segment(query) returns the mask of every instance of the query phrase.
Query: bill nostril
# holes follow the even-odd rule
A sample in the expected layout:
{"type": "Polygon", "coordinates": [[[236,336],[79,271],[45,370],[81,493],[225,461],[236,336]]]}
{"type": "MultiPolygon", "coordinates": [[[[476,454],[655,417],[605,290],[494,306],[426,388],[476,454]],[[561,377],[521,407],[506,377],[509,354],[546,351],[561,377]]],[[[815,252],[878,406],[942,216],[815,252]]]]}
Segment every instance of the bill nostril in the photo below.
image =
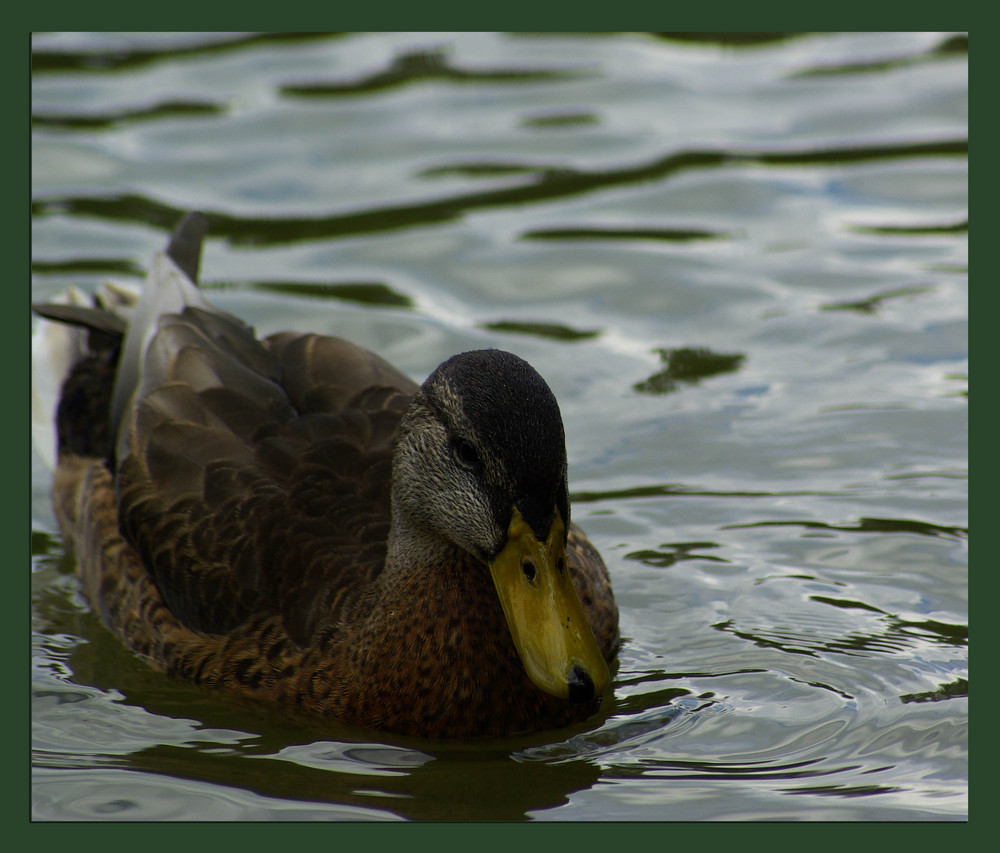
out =
{"type": "Polygon", "coordinates": [[[525,560],[522,564],[522,571],[525,577],[529,582],[533,581],[537,573],[536,565],[530,560],[525,560]]]}

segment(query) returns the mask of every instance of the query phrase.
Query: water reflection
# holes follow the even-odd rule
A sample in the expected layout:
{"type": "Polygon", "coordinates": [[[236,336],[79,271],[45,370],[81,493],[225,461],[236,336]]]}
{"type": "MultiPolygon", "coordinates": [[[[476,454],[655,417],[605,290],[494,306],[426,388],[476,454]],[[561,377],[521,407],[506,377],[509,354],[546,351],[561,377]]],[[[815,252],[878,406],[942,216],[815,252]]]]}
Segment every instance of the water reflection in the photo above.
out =
{"type": "Polygon", "coordinates": [[[662,348],[655,350],[665,367],[647,379],[633,385],[635,391],[648,394],[666,394],[676,390],[683,384],[696,385],[700,380],[713,376],[738,370],[745,358],[742,354],[715,353],[707,348],[680,348],[668,349],[662,348]]]}
{"type": "Polygon", "coordinates": [[[922,55],[902,57],[872,62],[856,62],[826,65],[798,72],[798,76],[816,76],[830,74],[842,74],[877,73],[910,66],[939,58],[946,58],[956,54],[967,54],[969,47],[968,35],[956,35],[948,37],[922,55]]]}
{"type": "MultiPolygon", "coordinates": [[[[670,154],[639,166],[600,170],[588,170],[565,167],[536,166],[529,182],[411,204],[387,205],[367,210],[325,216],[271,217],[235,216],[208,209],[203,210],[209,221],[209,234],[239,244],[289,243],[451,222],[474,210],[544,202],[574,196],[604,188],[662,179],[685,170],[715,168],[735,164],[758,165],[822,165],[886,159],[968,156],[968,141],[966,137],[900,145],[829,147],[794,151],[689,151],[670,154]]],[[[153,224],[168,232],[187,211],[155,199],[134,194],[57,196],[32,201],[32,217],[70,214],[153,224]]]]}
{"type": "Polygon", "coordinates": [[[730,529],[765,527],[799,526],[809,530],[858,532],[863,533],[907,533],[937,537],[958,538],[966,538],[969,532],[967,527],[940,525],[912,519],[874,518],[861,517],[855,524],[834,524],[811,520],[764,521],[734,525],[729,525],[730,529]]]}
{"type": "Polygon", "coordinates": [[[336,758],[327,763],[320,759],[316,745],[309,747],[310,759],[301,764],[294,749],[252,760],[238,754],[221,755],[211,750],[158,745],[128,756],[126,766],[133,769],[217,784],[233,785],[263,797],[302,802],[331,803],[386,811],[415,820],[524,820],[530,810],[555,808],[567,802],[572,793],[592,787],[602,774],[598,766],[588,761],[556,762],[529,762],[513,760],[508,750],[486,748],[430,748],[408,754],[410,766],[396,764],[389,775],[371,757],[386,755],[387,749],[368,747],[359,750],[336,748],[336,758]]]}
{"type": "Polygon", "coordinates": [[[483,328],[495,332],[534,335],[548,339],[569,342],[591,339],[596,337],[600,334],[600,330],[578,330],[562,324],[506,320],[479,324],[483,328]]]}
{"type": "Polygon", "coordinates": [[[472,69],[458,67],[451,63],[444,51],[415,51],[396,56],[388,69],[382,70],[350,82],[303,82],[281,85],[278,90],[285,95],[301,97],[320,97],[364,95],[428,80],[442,80],[461,83],[469,82],[490,83],[520,83],[528,81],[547,81],[555,79],[577,77],[582,71],[569,69],[544,69],[510,68],[472,69]]]}
{"type": "Polygon", "coordinates": [[[340,33],[253,33],[232,36],[213,34],[190,34],[191,43],[176,44],[178,34],[172,34],[158,45],[147,47],[123,46],[110,49],[103,45],[90,50],[69,50],[33,45],[31,56],[32,73],[77,71],[95,72],[127,71],[165,60],[194,56],[204,56],[241,50],[257,44],[273,44],[330,39],[346,34],[340,33]]]}
{"type": "Polygon", "coordinates": [[[905,703],[941,701],[957,697],[968,697],[968,679],[959,678],[941,685],[935,690],[912,694],[905,694],[900,697],[901,701],[905,703]]]}
{"type": "Polygon", "coordinates": [[[626,241],[647,240],[684,243],[693,241],[719,239],[727,235],[706,229],[686,228],[626,228],[606,227],[551,228],[531,230],[522,234],[522,239],[545,240],[617,240],[626,241]]]}
{"type": "Polygon", "coordinates": [[[867,314],[875,314],[885,300],[916,295],[930,291],[932,288],[921,286],[912,286],[914,287],[899,288],[883,291],[861,300],[853,300],[848,302],[828,303],[821,306],[823,310],[844,310],[867,314]]]}
{"type": "MultiPolygon", "coordinates": [[[[411,297],[394,289],[383,282],[338,282],[334,283],[306,282],[271,281],[267,282],[244,282],[239,286],[253,289],[272,292],[283,296],[343,300],[375,307],[412,308],[415,303],[411,297]]],[[[209,282],[205,286],[215,289],[219,286],[209,282]]]]}
{"type": "Polygon", "coordinates": [[[631,552],[626,554],[624,558],[637,560],[647,565],[659,568],[668,568],[679,562],[686,560],[704,560],[724,563],[729,561],[717,555],[701,553],[706,549],[722,547],[717,543],[709,542],[688,542],[686,543],[665,543],[658,549],[645,549],[631,552]]]}

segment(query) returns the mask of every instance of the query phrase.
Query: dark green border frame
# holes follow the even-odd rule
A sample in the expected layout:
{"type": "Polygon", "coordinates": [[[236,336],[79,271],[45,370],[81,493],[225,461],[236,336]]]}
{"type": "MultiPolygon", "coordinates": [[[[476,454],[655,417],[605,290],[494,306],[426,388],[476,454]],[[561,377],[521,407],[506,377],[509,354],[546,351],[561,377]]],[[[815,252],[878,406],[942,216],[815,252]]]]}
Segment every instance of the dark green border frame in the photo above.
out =
{"type": "MultiPolygon", "coordinates": [[[[55,850],[58,846],[175,849],[179,843],[193,844],[195,850],[234,847],[260,851],[302,842],[333,846],[406,845],[417,850],[471,844],[491,850],[508,850],[511,844],[614,846],[621,849],[635,844],[663,849],[687,841],[703,845],[729,842],[739,850],[825,838],[828,843],[859,842],[872,849],[910,843],[922,847],[971,841],[966,832],[990,829],[997,809],[985,804],[992,791],[987,778],[996,749],[996,726],[984,725],[975,728],[976,760],[970,762],[970,819],[969,823],[912,824],[802,824],[804,835],[789,826],[730,824],[529,824],[491,825],[265,824],[175,824],[152,827],[147,824],[47,824],[30,822],[30,696],[21,686],[30,678],[30,577],[24,568],[31,562],[17,548],[7,574],[12,592],[4,597],[3,644],[12,663],[3,715],[9,737],[3,776],[3,817],[18,849],[55,850]]],[[[0,338],[8,370],[6,391],[20,404],[0,425],[9,479],[30,483],[30,287],[30,202],[31,194],[30,79],[31,21],[24,30],[9,25],[3,37],[3,77],[14,117],[4,138],[7,157],[3,256],[12,267],[17,296],[2,320],[8,330],[0,338]]],[[[493,29],[499,24],[520,24],[512,29],[552,31],[621,29],[621,23],[648,23],[647,29],[705,29],[723,19],[735,30],[757,31],[801,28],[799,3],[780,17],[758,5],[727,2],[695,15],[660,2],[583,8],[567,4],[531,4],[531,17],[519,13],[528,3],[505,6],[503,20],[487,21],[483,10],[469,16],[470,7],[429,9],[426,4],[398,4],[400,10],[378,6],[379,15],[361,15],[332,6],[295,24],[321,22],[344,29],[380,28],[391,21],[394,29],[493,29]]],[[[968,29],[969,14],[949,15],[950,21],[930,20],[923,8],[906,7],[908,21],[898,17],[893,7],[840,3],[834,16],[810,8],[813,29],[968,29]],[[824,18],[826,26],[815,27],[816,17],[824,18]]],[[[975,448],[976,476],[970,479],[970,501],[980,519],[989,519],[996,500],[992,486],[998,471],[993,394],[988,386],[971,411],[970,437],[975,448]]],[[[985,283],[970,291],[970,347],[978,363],[988,364],[994,350],[988,324],[996,315],[997,287],[985,283]]],[[[991,612],[998,577],[982,547],[970,552],[986,566],[973,581],[972,623],[988,627],[975,633],[985,661],[992,659],[991,612]]],[[[969,67],[984,84],[969,89],[978,95],[980,111],[971,111],[983,142],[992,137],[995,109],[996,61],[986,50],[969,67]]],[[[30,558],[30,502],[14,500],[15,489],[6,489],[8,504],[2,514],[7,542],[23,542],[30,558]]],[[[74,4],[64,16],[58,2],[51,15],[67,29],[96,29],[94,19],[107,19],[107,11],[88,4],[74,4]]],[[[179,20],[191,20],[183,6],[170,5],[170,20],[155,21],[157,7],[142,8],[146,29],[175,29],[179,20]]],[[[987,229],[996,205],[987,201],[994,166],[988,159],[981,165],[984,193],[975,194],[987,229]]],[[[995,708],[992,672],[987,669],[976,687],[981,709],[995,708]]],[[[232,7],[198,5],[200,25],[208,10],[231,13],[232,7]]],[[[115,22],[135,25],[134,14],[115,22]]]]}

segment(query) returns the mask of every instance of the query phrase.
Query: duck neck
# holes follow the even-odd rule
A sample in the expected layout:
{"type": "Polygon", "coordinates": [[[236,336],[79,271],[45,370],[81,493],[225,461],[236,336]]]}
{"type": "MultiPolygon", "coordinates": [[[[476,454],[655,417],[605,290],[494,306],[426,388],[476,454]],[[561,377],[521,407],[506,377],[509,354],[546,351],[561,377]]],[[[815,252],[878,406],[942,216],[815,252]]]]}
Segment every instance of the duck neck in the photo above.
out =
{"type": "MultiPolygon", "coordinates": [[[[436,661],[449,673],[446,680],[475,681],[482,666],[489,672],[503,670],[505,678],[520,678],[523,673],[488,567],[451,542],[429,535],[394,514],[385,569],[380,576],[370,626],[378,636],[371,637],[374,649],[393,640],[421,659],[409,667],[402,667],[393,676],[395,680],[421,679],[421,661],[436,661]]],[[[369,666],[384,658],[388,651],[378,651],[369,662],[369,666]]]]}
{"type": "Polygon", "coordinates": [[[391,524],[388,538],[385,570],[383,574],[389,577],[397,577],[401,574],[407,574],[415,567],[459,566],[468,562],[472,559],[453,542],[415,524],[411,518],[402,510],[394,500],[392,505],[391,524]]]}

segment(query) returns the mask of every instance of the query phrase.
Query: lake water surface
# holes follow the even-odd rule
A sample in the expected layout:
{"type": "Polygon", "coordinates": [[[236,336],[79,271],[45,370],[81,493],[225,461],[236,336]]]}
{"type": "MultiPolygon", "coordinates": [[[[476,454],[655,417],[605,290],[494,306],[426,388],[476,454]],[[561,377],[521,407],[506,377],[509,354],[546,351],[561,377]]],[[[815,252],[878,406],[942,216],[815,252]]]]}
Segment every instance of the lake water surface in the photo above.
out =
{"type": "Polygon", "coordinates": [[[968,37],[945,33],[702,35],[361,34],[300,36],[88,33],[34,36],[32,90],[32,299],[46,300],[73,283],[87,290],[108,279],[135,284],[183,211],[202,209],[212,222],[201,271],[210,299],[267,333],[289,327],[342,335],[379,352],[418,380],[454,352],[495,345],[527,357],[555,390],[566,424],[574,516],[606,557],[619,604],[624,642],[613,688],[599,716],[574,729],[490,742],[439,743],[342,728],[302,729],[223,702],[147,669],[102,628],[82,598],[49,505],[50,476],[37,453],[33,459],[32,809],[35,820],[959,820],[968,817],[968,264],[968,37]]]}

